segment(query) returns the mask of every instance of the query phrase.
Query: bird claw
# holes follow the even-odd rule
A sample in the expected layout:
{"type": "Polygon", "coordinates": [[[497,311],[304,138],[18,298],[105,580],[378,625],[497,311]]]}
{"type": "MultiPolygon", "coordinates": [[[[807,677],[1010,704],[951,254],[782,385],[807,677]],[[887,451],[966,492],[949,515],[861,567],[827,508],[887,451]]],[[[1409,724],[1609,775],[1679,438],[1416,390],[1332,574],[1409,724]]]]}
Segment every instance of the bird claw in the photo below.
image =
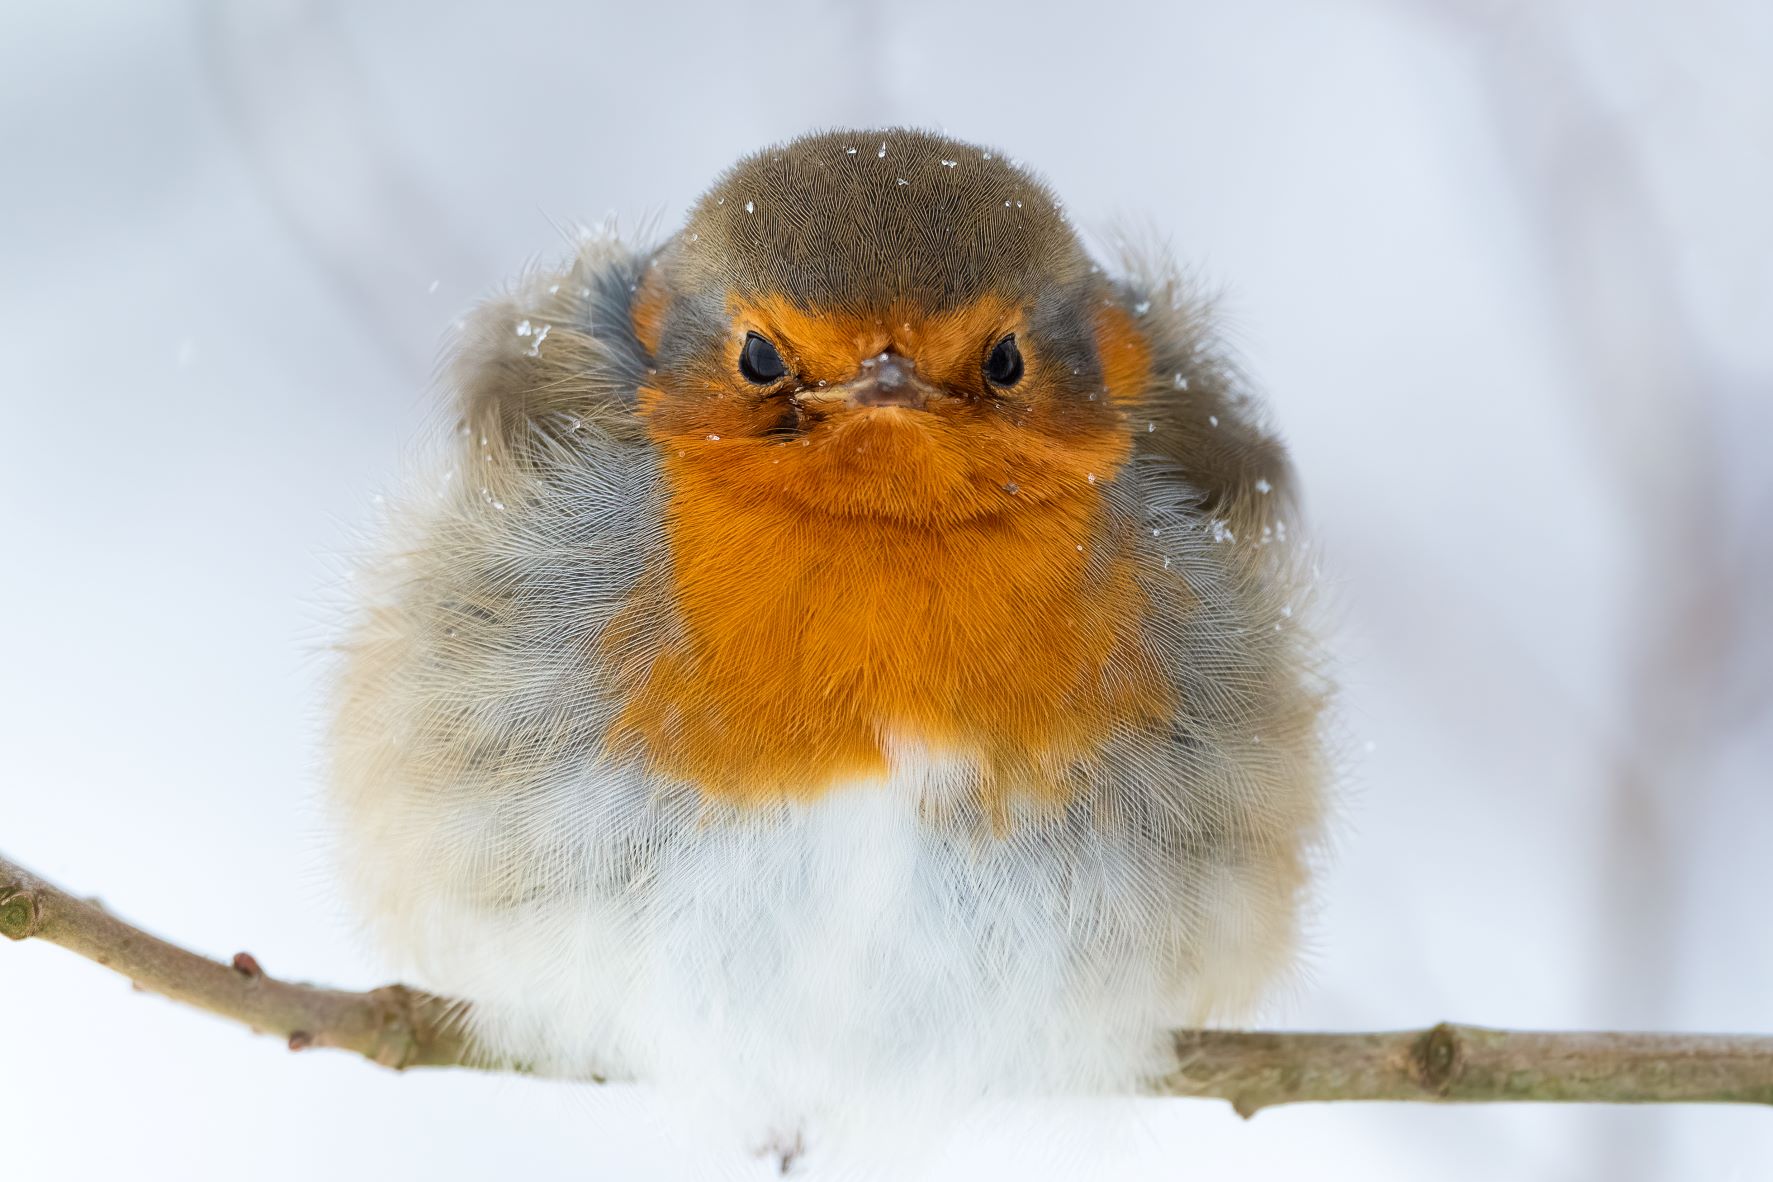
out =
{"type": "Polygon", "coordinates": [[[789,1176],[798,1161],[805,1151],[804,1141],[800,1131],[790,1133],[780,1132],[772,1134],[767,1141],[755,1151],[757,1156],[774,1159],[779,1176],[789,1176]]]}

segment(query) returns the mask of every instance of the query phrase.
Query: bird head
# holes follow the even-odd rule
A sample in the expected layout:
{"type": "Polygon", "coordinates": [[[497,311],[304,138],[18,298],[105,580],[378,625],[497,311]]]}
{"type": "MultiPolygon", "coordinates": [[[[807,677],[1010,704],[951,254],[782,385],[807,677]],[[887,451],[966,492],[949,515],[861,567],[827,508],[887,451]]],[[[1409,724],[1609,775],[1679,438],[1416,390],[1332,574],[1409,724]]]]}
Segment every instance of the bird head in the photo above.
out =
{"type": "Polygon", "coordinates": [[[816,134],[752,155],[723,175],[695,206],[684,228],[653,257],[631,305],[634,330],[652,362],[639,401],[648,430],[671,464],[757,496],[780,496],[823,515],[929,523],[972,520],[1074,493],[1083,483],[1109,479],[1128,456],[1127,407],[1143,390],[1149,353],[1100,270],[1092,264],[1051,192],[1029,173],[989,150],[920,132],[816,134]]]}

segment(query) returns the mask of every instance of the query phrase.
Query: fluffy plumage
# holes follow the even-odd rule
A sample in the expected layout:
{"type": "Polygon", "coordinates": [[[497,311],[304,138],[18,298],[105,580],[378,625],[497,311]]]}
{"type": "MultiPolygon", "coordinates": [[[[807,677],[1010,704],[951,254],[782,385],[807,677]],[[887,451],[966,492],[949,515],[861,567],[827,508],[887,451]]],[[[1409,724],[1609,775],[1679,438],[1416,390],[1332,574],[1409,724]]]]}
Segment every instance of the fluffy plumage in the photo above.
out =
{"type": "Polygon", "coordinates": [[[992,152],[919,132],[814,135],[743,160],[703,197],[683,231],[655,250],[591,241],[565,270],[532,278],[474,315],[455,351],[459,430],[397,507],[348,646],[335,734],[335,797],[349,882],[378,933],[424,983],[474,1002],[475,1032],[490,1052],[562,1074],[632,1076],[704,1098],[745,1128],[853,1129],[885,1110],[943,1112],[980,1095],[1129,1090],[1162,1065],[1164,1028],[1240,1015],[1289,962],[1321,801],[1320,703],[1286,456],[1212,342],[1203,311],[1171,273],[1150,269],[1113,281],[1089,260],[1047,189],[992,152]],[[836,398],[881,355],[900,357],[932,394],[922,409],[862,406],[836,398]],[[792,372],[767,390],[741,377],[736,362],[749,332],[770,338],[792,372]],[[1007,333],[1022,347],[1027,375],[1007,390],[984,381],[979,366],[1007,333]]]}

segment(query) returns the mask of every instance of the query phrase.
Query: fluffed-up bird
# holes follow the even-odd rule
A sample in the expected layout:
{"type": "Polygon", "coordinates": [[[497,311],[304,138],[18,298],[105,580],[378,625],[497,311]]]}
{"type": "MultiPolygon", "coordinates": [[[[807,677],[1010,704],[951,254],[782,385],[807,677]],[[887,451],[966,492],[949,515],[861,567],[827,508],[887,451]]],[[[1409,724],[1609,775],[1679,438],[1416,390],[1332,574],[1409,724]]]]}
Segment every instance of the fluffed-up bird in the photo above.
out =
{"type": "Polygon", "coordinates": [[[698,201],[682,230],[657,246],[591,238],[563,268],[529,277],[466,320],[452,349],[453,430],[394,502],[347,640],[333,738],[333,790],[348,888],[383,944],[426,986],[464,999],[481,1053],[555,1074],[630,1078],[669,1089],[750,1137],[847,1136],[893,1118],[947,1117],[981,1097],[1134,1091],[1166,1068],[1167,1029],[1240,1017],[1289,968],[1324,807],[1323,678],[1304,612],[1310,582],[1287,455],[1215,339],[1208,311],[1165,261],[1093,262],[1051,191],[1002,154],[928,133],[893,130],[814,134],[742,159],[698,201]]]}

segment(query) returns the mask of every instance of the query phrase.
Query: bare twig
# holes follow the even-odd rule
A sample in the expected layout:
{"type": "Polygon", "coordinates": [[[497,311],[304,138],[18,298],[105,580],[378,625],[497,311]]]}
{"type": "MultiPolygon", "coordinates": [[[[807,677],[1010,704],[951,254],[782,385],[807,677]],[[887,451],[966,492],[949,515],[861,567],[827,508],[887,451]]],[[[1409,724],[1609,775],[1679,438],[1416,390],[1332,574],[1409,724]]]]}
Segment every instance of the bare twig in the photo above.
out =
{"type": "MultiPolygon", "coordinates": [[[[1444,1024],[1428,1030],[1382,1033],[1293,1033],[1185,1031],[1174,1034],[1177,1067],[1152,1086],[1156,1094],[1225,1099],[1243,1116],[1278,1104],[1335,1101],[1496,1101],[1773,1103],[1773,1036],[1535,1032],[1506,1031],[1444,1024]]],[[[228,966],[166,943],[0,858],[0,936],[47,939],[125,975],[146,989],[287,1039],[291,1048],[332,1047],[352,1051],[386,1067],[497,1066],[476,1060],[462,1027],[467,1005],[397,985],[356,993],[273,980],[244,952],[228,966]]]]}
{"type": "Polygon", "coordinates": [[[359,993],[281,981],[266,975],[251,954],[239,953],[228,966],[174,946],[119,919],[96,904],[74,897],[0,856],[0,934],[17,941],[31,936],[57,944],[126,976],[142,988],[286,1039],[291,1049],[330,1047],[353,1051],[387,1067],[474,1065],[461,1026],[466,1006],[397,984],[359,993]]]}
{"type": "Polygon", "coordinates": [[[1377,1101],[1673,1103],[1773,1103],[1773,1036],[1639,1033],[1509,1031],[1443,1023],[1428,1030],[1379,1033],[1282,1033],[1191,1031],[1175,1034],[1178,1068],[1155,1089],[1162,1094],[1224,1098],[1246,1118],[1262,1108],[1289,1103],[1356,1100],[1377,1101]]]}

